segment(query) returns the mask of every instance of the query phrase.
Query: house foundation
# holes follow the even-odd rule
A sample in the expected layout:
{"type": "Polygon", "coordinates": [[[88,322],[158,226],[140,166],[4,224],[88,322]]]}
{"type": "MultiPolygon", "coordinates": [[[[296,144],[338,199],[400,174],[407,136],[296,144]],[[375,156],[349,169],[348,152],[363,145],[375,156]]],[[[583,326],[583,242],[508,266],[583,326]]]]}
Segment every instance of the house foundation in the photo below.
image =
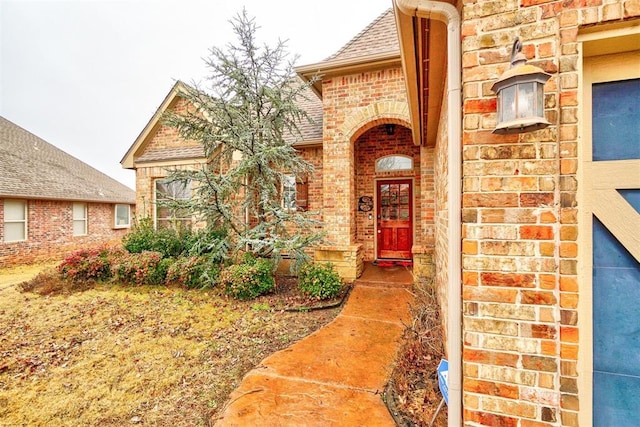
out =
{"type": "Polygon", "coordinates": [[[316,248],[314,254],[314,262],[321,263],[330,262],[346,283],[351,283],[361,275],[364,268],[363,247],[360,243],[355,245],[339,246],[324,246],[316,248]]]}

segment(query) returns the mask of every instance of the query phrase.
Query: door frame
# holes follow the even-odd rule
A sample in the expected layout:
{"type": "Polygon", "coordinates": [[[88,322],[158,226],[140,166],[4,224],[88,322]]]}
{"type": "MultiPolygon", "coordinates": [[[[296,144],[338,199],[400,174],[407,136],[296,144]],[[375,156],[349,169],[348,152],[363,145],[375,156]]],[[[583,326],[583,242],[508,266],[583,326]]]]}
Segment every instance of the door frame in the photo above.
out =
{"type": "MultiPolygon", "coordinates": [[[[416,229],[415,225],[416,219],[416,208],[415,181],[414,177],[404,177],[400,176],[398,177],[375,178],[373,183],[374,205],[375,209],[374,218],[374,256],[375,260],[382,259],[379,258],[378,241],[378,212],[379,208],[378,191],[378,187],[380,183],[384,183],[386,181],[409,181],[411,186],[411,202],[410,200],[411,208],[411,226],[412,248],[416,239],[415,233],[416,229]]],[[[412,253],[409,259],[412,260],[414,255],[412,253]]],[[[389,258],[382,258],[383,260],[389,258]]]]}
{"type": "MultiPolygon", "coordinates": [[[[592,167],[591,88],[592,83],[614,81],[634,77],[627,62],[632,55],[639,55],[638,50],[625,52],[620,50],[633,44],[628,42],[629,38],[640,39],[640,27],[617,27],[612,29],[586,33],[579,36],[580,51],[581,96],[579,107],[580,126],[578,128],[578,208],[578,245],[579,249],[578,262],[581,266],[578,270],[579,295],[578,302],[578,317],[579,343],[577,369],[578,393],[580,405],[578,416],[579,425],[593,425],[593,352],[594,348],[593,337],[593,264],[592,260],[593,252],[593,200],[597,197],[590,171],[592,167]]],[[[640,77],[640,73],[635,72],[635,78],[640,77]]],[[[615,161],[622,164],[626,161],[615,161]]]]}

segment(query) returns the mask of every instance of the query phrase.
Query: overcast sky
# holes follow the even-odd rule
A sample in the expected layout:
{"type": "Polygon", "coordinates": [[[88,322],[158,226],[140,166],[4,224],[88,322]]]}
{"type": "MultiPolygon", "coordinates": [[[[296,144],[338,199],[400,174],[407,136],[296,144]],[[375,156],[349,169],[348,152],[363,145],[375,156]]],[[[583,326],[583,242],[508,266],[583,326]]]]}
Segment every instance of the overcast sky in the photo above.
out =
{"type": "Polygon", "coordinates": [[[392,0],[320,0],[316,1],[272,0],[90,0],[60,1],[0,0],[0,115],[130,187],[135,188],[134,171],[123,170],[119,162],[156,110],[177,79],[189,82],[202,80],[207,75],[203,60],[212,46],[223,46],[234,40],[229,20],[245,7],[259,26],[258,41],[273,45],[278,38],[288,41],[288,52],[300,55],[297,66],[318,62],[334,53],[392,5],[392,0]]]}

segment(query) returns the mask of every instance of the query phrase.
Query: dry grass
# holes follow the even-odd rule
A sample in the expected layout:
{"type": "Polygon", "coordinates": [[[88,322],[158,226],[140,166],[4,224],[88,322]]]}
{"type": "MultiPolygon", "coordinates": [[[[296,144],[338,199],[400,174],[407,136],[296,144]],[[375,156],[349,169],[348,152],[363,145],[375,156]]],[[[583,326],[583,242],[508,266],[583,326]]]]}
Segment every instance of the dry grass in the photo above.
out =
{"type": "Polygon", "coordinates": [[[6,287],[0,292],[0,425],[72,425],[119,426],[124,424],[187,426],[207,425],[209,420],[223,405],[230,391],[235,388],[245,373],[267,355],[292,343],[330,321],[337,313],[337,309],[294,313],[270,310],[277,296],[251,302],[238,302],[226,299],[214,293],[157,287],[124,288],[97,285],[85,291],[45,292],[45,296],[6,287]]]}

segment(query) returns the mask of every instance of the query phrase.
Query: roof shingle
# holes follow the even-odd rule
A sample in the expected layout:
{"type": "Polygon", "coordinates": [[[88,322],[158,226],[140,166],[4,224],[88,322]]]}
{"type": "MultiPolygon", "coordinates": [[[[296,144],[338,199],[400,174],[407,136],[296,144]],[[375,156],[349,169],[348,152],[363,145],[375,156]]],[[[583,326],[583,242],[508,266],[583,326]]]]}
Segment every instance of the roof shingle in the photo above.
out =
{"type": "Polygon", "coordinates": [[[30,198],[130,204],[135,203],[135,191],[59,149],[8,120],[0,116],[0,197],[30,198]]]}
{"type": "Polygon", "coordinates": [[[342,60],[379,54],[397,52],[399,53],[399,43],[396,25],[395,17],[392,9],[388,9],[339,50],[324,61],[342,60]]]}

